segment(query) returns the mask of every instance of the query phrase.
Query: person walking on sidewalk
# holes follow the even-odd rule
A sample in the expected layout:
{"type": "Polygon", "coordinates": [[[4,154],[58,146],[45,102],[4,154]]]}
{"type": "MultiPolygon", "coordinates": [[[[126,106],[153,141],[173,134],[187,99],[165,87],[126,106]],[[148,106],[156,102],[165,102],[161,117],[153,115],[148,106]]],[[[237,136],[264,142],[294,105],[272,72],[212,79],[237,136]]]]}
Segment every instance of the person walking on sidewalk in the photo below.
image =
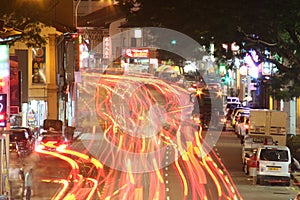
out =
{"type": "Polygon", "coordinates": [[[25,185],[25,178],[24,167],[25,169],[24,164],[19,170],[19,178],[22,184],[21,192],[21,196],[23,200],[24,195],[25,185]]]}
{"type": "Polygon", "coordinates": [[[26,173],[25,178],[25,184],[26,196],[26,200],[30,200],[32,187],[32,178],[33,168],[30,168],[28,172],[26,173]]]}

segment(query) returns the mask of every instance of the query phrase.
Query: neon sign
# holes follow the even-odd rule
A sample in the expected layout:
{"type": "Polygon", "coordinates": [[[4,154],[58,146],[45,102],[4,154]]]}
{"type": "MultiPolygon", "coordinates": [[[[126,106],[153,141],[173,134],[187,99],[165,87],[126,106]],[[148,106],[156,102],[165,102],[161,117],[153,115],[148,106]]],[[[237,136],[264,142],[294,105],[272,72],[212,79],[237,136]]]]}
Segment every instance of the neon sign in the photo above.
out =
{"type": "Polygon", "coordinates": [[[149,58],[149,49],[126,49],[125,52],[125,57],[134,58],[149,58]]]}

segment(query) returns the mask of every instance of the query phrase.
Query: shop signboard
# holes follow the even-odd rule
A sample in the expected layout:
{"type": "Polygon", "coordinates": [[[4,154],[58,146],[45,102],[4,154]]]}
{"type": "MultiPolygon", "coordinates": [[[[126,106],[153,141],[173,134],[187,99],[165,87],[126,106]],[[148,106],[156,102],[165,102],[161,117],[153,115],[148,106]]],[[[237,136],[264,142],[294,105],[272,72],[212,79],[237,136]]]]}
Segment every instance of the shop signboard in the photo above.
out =
{"type": "Polygon", "coordinates": [[[111,57],[111,41],[110,37],[103,37],[103,58],[108,59],[111,57]]]}
{"type": "Polygon", "coordinates": [[[46,82],[46,56],[45,48],[33,48],[32,51],[32,84],[45,84],[46,82]]]}
{"type": "Polygon", "coordinates": [[[9,49],[8,45],[0,45],[0,93],[9,94],[9,83],[10,73],[9,56],[9,49]]]}
{"type": "Polygon", "coordinates": [[[10,56],[10,106],[11,114],[18,114],[19,112],[18,108],[20,107],[20,93],[19,74],[19,65],[17,56],[10,56]],[[11,108],[13,107],[14,109],[11,108]]]}
{"type": "Polygon", "coordinates": [[[149,58],[150,52],[149,54],[149,49],[143,49],[134,48],[130,49],[126,49],[125,52],[125,57],[128,58],[149,58]]]}
{"type": "Polygon", "coordinates": [[[6,123],[7,109],[7,94],[0,94],[0,127],[6,127],[6,123]]]}
{"type": "Polygon", "coordinates": [[[270,76],[271,74],[272,68],[272,64],[270,62],[266,62],[263,64],[262,71],[262,75],[265,76],[270,76]]]}

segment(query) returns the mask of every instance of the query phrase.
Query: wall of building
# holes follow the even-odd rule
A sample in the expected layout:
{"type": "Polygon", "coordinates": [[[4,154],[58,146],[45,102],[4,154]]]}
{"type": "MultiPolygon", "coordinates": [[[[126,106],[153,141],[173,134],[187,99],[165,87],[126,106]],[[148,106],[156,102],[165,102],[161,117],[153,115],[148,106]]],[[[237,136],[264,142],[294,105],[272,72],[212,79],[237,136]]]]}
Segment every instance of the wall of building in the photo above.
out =
{"type": "Polygon", "coordinates": [[[21,100],[22,104],[21,107],[27,111],[23,110],[20,114],[24,120],[23,121],[22,125],[27,126],[27,125],[40,126],[45,118],[56,119],[58,114],[57,104],[58,100],[57,91],[57,82],[56,78],[57,74],[56,59],[56,37],[61,34],[54,28],[48,27],[44,27],[41,34],[47,38],[47,44],[45,48],[45,62],[43,66],[45,69],[45,83],[34,83],[33,76],[33,48],[28,48],[24,43],[20,42],[16,42],[15,45],[10,47],[10,55],[18,57],[19,67],[19,71],[21,71],[22,77],[20,85],[21,85],[21,100]]]}

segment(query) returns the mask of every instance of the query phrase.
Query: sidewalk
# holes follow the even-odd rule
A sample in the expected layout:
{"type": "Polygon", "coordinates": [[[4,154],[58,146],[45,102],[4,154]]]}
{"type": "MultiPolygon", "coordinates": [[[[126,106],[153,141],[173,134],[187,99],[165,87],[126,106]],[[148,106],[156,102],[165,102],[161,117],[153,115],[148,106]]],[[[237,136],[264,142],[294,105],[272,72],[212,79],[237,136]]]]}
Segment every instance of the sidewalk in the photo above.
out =
{"type": "Polygon", "coordinates": [[[295,172],[291,174],[291,177],[294,181],[295,185],[299,187],[300,189],[300,171],[296,172],[295,172]]]}

